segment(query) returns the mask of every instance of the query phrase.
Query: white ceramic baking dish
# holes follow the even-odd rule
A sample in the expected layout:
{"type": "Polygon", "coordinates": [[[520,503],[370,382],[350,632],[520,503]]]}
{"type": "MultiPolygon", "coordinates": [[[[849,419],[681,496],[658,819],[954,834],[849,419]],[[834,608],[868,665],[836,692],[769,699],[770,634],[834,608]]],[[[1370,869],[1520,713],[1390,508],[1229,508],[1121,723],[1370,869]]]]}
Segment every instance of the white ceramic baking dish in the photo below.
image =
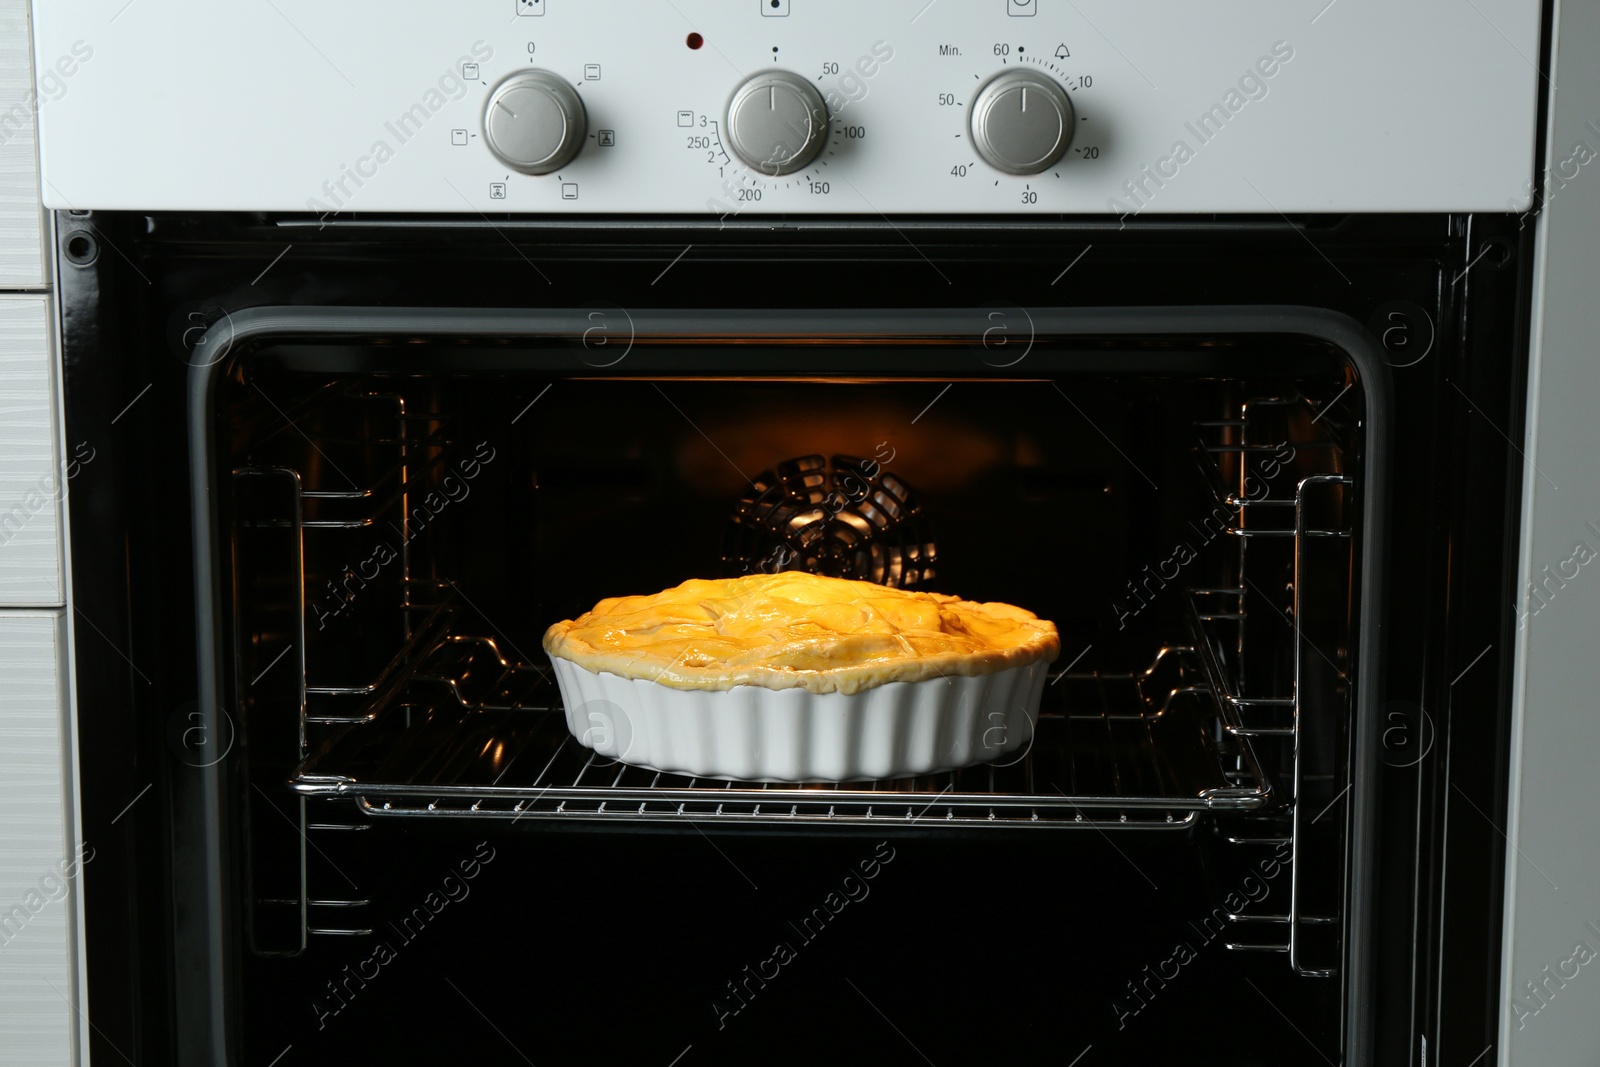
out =
{"type": "Polygon", "coordinates": [[[606,672],[594,673],[571,661],[552,657],[571,734],[599,755],[649,769],[719,779],[778,782],[836,782],[904,777],[988,762],[1031,743],[1048,665],[1037,662],[986,674],[883,684],[852,694],[814,693],[802,688],[775,690],[741,684],[725,690],[684,690],[606,672]]]}

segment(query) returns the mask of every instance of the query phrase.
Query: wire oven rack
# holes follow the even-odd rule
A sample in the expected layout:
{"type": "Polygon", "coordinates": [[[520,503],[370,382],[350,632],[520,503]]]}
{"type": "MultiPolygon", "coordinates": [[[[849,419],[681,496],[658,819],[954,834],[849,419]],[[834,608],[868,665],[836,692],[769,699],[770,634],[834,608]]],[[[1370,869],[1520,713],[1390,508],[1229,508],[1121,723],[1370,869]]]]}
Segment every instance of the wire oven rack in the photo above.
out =
{"type": "MultiPolygon", "coordinates": [[[[1342,876],[1342,828],[1332,819],[1314,835],[1311,827],[1344,795],[1341,791],[1317,814],[1308,813],[1307,720],[1312,689],[1307,683],[1306,657],[1312,653],[1326,663],[1348,693],[1352,668],[1340,649],[1325,651],[1304,630],[1311,570],[1342,557],[1349,589],[1355,526],[1347,503],[1354,498],[1355,479],[1339,470],[1345,457],[1330,433],[1290,445],[1263,429],[1296,416],[1314,426],[1322,414],[1302,395],[1251,398],[1239,406],[1239,418],[1201,422],[1200,462],[1215,502],[1231,516],[1223,531],[1237,542],[1236,584],[1188,590],[1187,611],[1195,652],[1211,694],[1225,710],[1230,732],[1287,750],[1284,759],[1269,764],[1281,776],[1282,810],[1277,829],[1258,827],[1227,839],[1243,848],[1291,846],[1289,906],[1283,914],[1229,916],[1258,933],[1227,944],[1230,950],[1286,954],[1293,972],[1310,978],[1336,975],[1342,921],[1337,915],[1313,914],[1308,883],[1314,862],[1332,856],[1332,868],[1322,870],[1323,881],[1342,876]],[[1286,630],[1290,652],[1287,674],[1261,682],[1256,671],[1247,683],[1245,659],[1251,625],[1286,630]],[[1287,604],[1277,604],[1262,588],[1271,588],[1272,555],[1257,558],[1251,542],[1283,546],[1275,562],[1288,565],[1287,604]],[[1287,472],[1285,452],[1322,454],[1316,473],[1287,472]],[[1287,491],[1259,494],[1248,487],[1257,479],[1275,480],[1281,468],[1288,477],[1287,491]],[[1283,928],[1281,940],[1270,936],[1273,927],[1283,928]],[[1203,439],[1212,432],[1221,440],[1203,439]]],[[[1318,692],[1320,714],[1339,707],[1348,715],[1348,699],[1318,692]]]]}
{"type": "Polygon", "coordinates": [[[291,786],[305,797],[351,797],[367,815],[666,823],[703,820],[721,825],[1033,826],[1176,830],[1192,825],[1201,811],[1251,811],[1269,805],[1273,793],[1247,738],[1230,729],[1201,675],[1194,649],[1163,647],[1147,670],[1122,674],[1095,672],[1051,676],[1035,735],[1023,754],[980,766],[906,779],[798,785],[702,779],[638,768],[597,756],[570,735],[558,693],[547,669],[506,659],[492,638],[451,632],[452,610],[443,605],[415,632],[409,657],[413,664],[376,693],[367,710],[310,754],[293,775],[291,786]]]}

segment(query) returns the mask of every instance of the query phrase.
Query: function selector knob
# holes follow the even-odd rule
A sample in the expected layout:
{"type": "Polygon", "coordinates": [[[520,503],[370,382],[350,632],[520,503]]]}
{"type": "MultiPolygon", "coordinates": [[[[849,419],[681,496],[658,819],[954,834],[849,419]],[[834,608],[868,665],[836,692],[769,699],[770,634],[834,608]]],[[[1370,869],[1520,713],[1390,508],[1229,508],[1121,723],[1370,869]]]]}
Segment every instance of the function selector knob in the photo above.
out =
{"type": "Polygon", "coordinates": [[[829,118],[824,101],[819,92],[801,76],[787,71],[769,71],[752,76],[737,88],[728,106],[724,127],[730,152],[761,175],[780,176],[799,171],[815,159],[826,142],[829,118]]]}
{"type": "Polygon", "coordinates": [[[484,136],[492,153],[510,167],[525,174],[538,175],[552,173],[576,157],[586,134],[587,120],[583,102],[570,83],[548,70],[530,70],[516,73],[499,83],[491,92],[484,114],[484,136]]]}
{"type": "Polygon", "coordinates": [[[969,111],[969,130],[975,149],[988,164],[1008,174],[1021,175],[1040,173],[1052,165],[1064,154],[1074,133],[1075,113],[1066,92],[1055,80],[1034,71],[1016,70],[999,73],[980,87],[969,111]]]}

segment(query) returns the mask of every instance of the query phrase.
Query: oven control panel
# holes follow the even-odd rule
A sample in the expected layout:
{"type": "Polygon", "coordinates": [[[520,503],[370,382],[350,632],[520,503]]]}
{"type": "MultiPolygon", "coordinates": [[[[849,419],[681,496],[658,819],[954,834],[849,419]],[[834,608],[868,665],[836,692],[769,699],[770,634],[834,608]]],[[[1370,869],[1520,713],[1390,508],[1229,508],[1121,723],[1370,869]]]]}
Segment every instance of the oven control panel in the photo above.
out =
{"type": "Polygon", "coordinates": [[[204,0],[129,5],[111,16],[102,2],[58,0],[35,10],[44,201],[53,208],[311,211],[328,217],[371,212],[712,215],[717,216],[1091,213],[1112,216],[1213,212],[1519,210],[1530,202],[1539,76],[1539,0],[1480,0],[1464,15],[1455,0],[1420,0],[1375,12],[1357,0],[1247,0],[1221,8],[1182,0],[744,0],[397,0],[383,5],[296,0],[219,7],[204,0]]]}

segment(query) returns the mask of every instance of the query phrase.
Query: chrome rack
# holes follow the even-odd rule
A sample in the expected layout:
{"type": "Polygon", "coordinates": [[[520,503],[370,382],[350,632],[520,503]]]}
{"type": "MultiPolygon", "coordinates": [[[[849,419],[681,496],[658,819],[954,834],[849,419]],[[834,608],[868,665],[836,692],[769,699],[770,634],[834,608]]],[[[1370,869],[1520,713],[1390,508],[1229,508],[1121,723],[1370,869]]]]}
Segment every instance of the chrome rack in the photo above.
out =
{"type": "MultiPolygon", "coordinates": [[[[279,656],[245,673],[245,649],[241,648],[239,664],[255,700],[254,682],[271,676],[273,687],[292,677],[300,760],[308,753],[314,730],[365,720],[365,715],[314,709],[313,701],[335,704],[371,700],[392,682],[397,669],[448,620],[443,598],[430,594],[438,585],[412,581],[409,553],[403,543],[397,569],[407,641],[397,657],[370,683],[353,684],[342,679],[314,685],[307,675],[305,536],[325,537],[373,528],[387,516],[404,524],[414,485],[441,460],[450,441],[442,429],[428,429],[440,416],[408,413],[405,398],[394,392],[347,393],[352,401],[378,404],[394,430],[360,438],[359,445],[372,450],[376,462],[365,484],[334,488],[306,485],[298,468],[273,461],[245,464],[232,472],[240,513],[236,523],[242,535],[270,539],[274,560],[268,574],[288,566],[298,577],[294,599],[278,606],[281,616],[266,626],[288,642],[279,656]],[[416,633],[411,628],[419,584],[426,600],[442,605],[426,615],[416,633]]],[[[287,810],[263,791],[251,790],[248,803],[276,833],[293,827],[296,858],[293,870],[253,869],[248,934],[252,950],[266,956],[296,956],[306,949],[310,935],[360,937],[372,934],[359,918],[372,901],[341,871],[331,892],[317,892],[307,848],[324,857],[349,850],[316,843],[330,834],[345,838],[371,829],[371,823],[356,816],[347,806],[296,796],[287,810]]],[[[235,631],[243,642],[251,636],[236,617],[235,631]]],[[[291,417],[278,408],[286,429],[295,425],[291,417]]],[[[323,435],[324,446],[338,439],[323,435]]]]}
{"type": "Polygon", "coordinates": [[[352,798],[362,813],[376,817],[470,818],[747,825],[883,825],[1003,828],[1036,827],[1148,830],[1188,828],[1203,811],[1253,811],[1269,805],[1273,794],[1246,737],[1215,728],[1219,712],[1189,647],[1164,647],[1142,672],[1053,674],[1046,688],[1048,704],[1024,753],[989,764],[912,778],[851,783],[794,784],[708,780],[637,767],[598,757],[572,737],[548,671],[506,659],[492,638],[446,633],[397,694],[384,700],[369,722],[350,725],[309,756],[290,781],[303,796],[352,798]]]}
{"type": "MultiPolygon", "coordinates": [[[[1202,444],[1203,465],[1217,502],[1234,516],[1224,532],[1238,539],[1237,584],[1190,589],[1186,605],[1196,653],[1206,684],[1221,708],[1224,728],[1238,737],[1287,749],[1285,835],[1260,825],[1226,838],[1233,845],[1291,849],[1286,865],[1290,872],[1290,898],[1287,913],[1229,915],[1230,920],[1252,930],[1283,928],[1282,939],[1243,936],[1226,944],[1233,951],[1285,953],[1295,974],[1326,978],[1338,972],[1326,959],[1309,960],[1308,942],[1314,929],[1327,958],[1328,935],[1340,934],[1338,916],[1310,914],[1307,907],[1309,828],[1324,813],[1306,811],[1304,731],[1309,697],[1304,657],[1311,642],[1300,627],[1306,616],[1307,558],[1312,545],[1353,541],[1353,528],[1344,509],[1355,480],[1344,473],[1307,474],[1294,479],[1292,498],[1246,493],[1247,462],[1243,457],[1279,454],[1283,446],[1252,443],[1249,437],[1251,407],[1310,408],[1304,397],[1274,397],[1242,403],[1240,418],[1202,422],[1201,428],[1221,429],[1222,444],[1202,444]],[[1246,630],[1254,607],[1264,603],[1273,610],[1252,624],[1285,629],[1292,650],[1288,677],[1260,687],[1245,683],[1246,630]],[[1292,552],[1289,606],[1286,613],[1252,577],[1249,543],[1258,537],[1286,541],[1292,552]],[[1237,457],[1235,470],[1225,472],[1217,457],[1237,457]],[[1228,480],[1236,480],[1237,490],[1226,489],[1228,480]],[[1331,516],[1341,521],[1331,523],[1317,521],[1331,516]]],[[[1293,445],[1295,454],[1313,448],[1338,456],[1336,444],[1329,440],[1293,445]]],[[[1349,691],[1350,670],[1319,650],[1349,691]]]]}

